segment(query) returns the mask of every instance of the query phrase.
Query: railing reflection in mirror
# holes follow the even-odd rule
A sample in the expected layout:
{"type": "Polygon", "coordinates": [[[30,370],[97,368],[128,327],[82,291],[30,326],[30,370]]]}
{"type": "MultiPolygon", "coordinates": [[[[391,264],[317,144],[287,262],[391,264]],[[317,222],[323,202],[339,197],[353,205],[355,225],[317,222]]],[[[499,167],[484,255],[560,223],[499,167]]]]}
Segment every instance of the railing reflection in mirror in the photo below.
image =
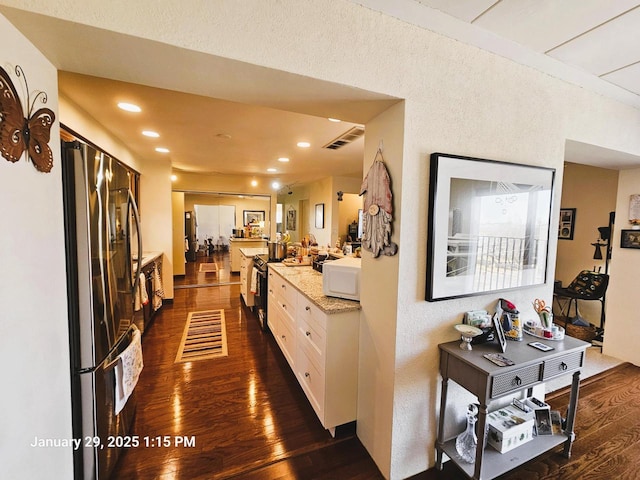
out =
{"type": "MultiPolygon", "coordinates": [[[[487,291],[517,287],[523,285],[523,277],[528,274],[536,274],[535,270],[538,265],[538,253],[542,243],[538,239],[511,237],[489,236],[480,236],[462,238],[450,237],[447,255],[447,277],[468,276],[472,278],[475,291],[487,291]]],[[[540,281],[544,283],[544,271],[540,281]]]]}

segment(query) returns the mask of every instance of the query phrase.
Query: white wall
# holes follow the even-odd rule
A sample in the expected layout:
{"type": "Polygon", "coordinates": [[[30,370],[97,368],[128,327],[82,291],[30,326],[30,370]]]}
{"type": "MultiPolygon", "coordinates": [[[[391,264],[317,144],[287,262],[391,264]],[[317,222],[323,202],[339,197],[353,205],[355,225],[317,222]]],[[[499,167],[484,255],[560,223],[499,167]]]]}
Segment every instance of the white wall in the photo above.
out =
{"type": "MultiPolygon", "coordinates": [[[[49,144],[54,153],[53,167],[50,173],[40,173],[24,157],[13,164],[0,156],[0,223],[2,230],[0,237],[0,366],[3,392],[0,401],[0,477],[9,479],[73,478],[72,448],[58,448],[30,447],[35,438],[71,439],[70,376],[62,190],[56,70],[4,17],[0,16],[0,66],[6,70],[14,84],[26,113],[24,79],[28,81],[32,101],[37,90],[46,92],[48,99],[47,105],[56,115],[49,144]],[[16,64],[22,67],[25,77],[17,78],[13,69],[16,64]]],[[[36,108],[44,106],[38,100],[36,108]]]]}
{"type": "Polygon", "coordinates": [[[640,193],[640,169],[622,170],[619,175],[616,209],[616,221],[612,243],[613,249],[612,253],[611,268],[616,274],[611,276],[606,299],[606,322],[603,353],[640,366],[640,351],[637,347],[640,341],[640,334],[637,327],[640,317],[640,311],[637,306],[638,290],[640,283],[640,251],[635,249],[626,249],[620,248],[621,230],[632,228],[628,221],[629,203],[630,195],[640,193]]]}
{"type": "MultiPolygon", "coordinates": [[[[430,303],[424,300],[426,262],[426,226],[428,215],[429,154],[437,151],[558,169],[552,224],[557,224],[565,140],[569,139],[640,155],[640,111],[494,55],[343,0],[249,0],[241,2],[177,2],[141,0],[135,3],[135,12],[154,11],[159,15],[131,15],[131,4],[111,3],[108,11],[98,4],[68,0],[62,8],[48,0],[32,0],[28,7],[50,15],[65,15],[68,19],[216,56],[308,76],[405,99],[402,115],[392,108],[367,125],[365,171],[376,150],[379,136],[384,138],[385,156],[391,171],[397,210],[394,239],[399,245],[398,256],[363,260],[362,334],[359,390],[358,433],[386,478],[406,478],[433,465],[439,390],[438,343],[456,339],[453,327],[466,309],[494,308],[497,294],[430,303]],[[386,120],[399,117],[399,125],[386,120]],[[388,139],[402,137],[390,145],[388,139]],[[377,139],[368,139],[372,131],[377,139]]],[[[546,285],[509,292],[508,296],[522,311],[524,317],[535,315],[530,305],[535,297],[551,302],[557,243],[551,242],[549,256],[550,274],[546,285]]],[[[24,9],[20,0],[1,0],[24,9]]],[[[290,94],[282,84],[283,98],[290,94]]],[[[157,59],[166,69],[166,58],[157,59]]],[[[608,315],[610,325],[616,320],[608,315]]]]}

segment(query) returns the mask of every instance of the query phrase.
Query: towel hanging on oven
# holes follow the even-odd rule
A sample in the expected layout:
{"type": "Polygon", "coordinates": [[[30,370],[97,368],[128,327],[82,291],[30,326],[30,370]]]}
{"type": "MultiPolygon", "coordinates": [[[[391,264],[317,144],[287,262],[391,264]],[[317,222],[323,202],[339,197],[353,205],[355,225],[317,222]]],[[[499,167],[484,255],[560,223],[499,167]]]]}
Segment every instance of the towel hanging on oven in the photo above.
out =
{"type": "Polygon", "coordinates": [[[392,225],[393,218],[392,213],[393,209],[392,202],[391,181],[383,159],[381,148],[378,148],[374,161],[362,183],[360,194],[364,196],[362,248],[372,252],[375,258],[382,253],[389,256],[396,255],[398,245],[391,241],[392,225]]]}

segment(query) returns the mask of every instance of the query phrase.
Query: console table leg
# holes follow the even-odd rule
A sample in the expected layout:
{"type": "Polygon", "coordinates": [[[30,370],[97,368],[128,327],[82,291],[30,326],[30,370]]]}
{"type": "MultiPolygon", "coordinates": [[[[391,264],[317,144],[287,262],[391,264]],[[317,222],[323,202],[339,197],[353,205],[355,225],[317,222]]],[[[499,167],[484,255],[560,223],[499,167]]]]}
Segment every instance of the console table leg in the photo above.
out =
{"type": "Polygon", "coordinates": [[[566,421],[565,429],[565,433],[568,437],[568,439],[565,443],[563,455],[567,458],[570,458],[571,454],[572,443],[575,439],[574,426],[575,418],[577,407],[579,393],[580,371],[576,371],[573,375],[570,400],[566,421]]]}
{"type": "Polygon", "coordinates": [[[479,406],[477,426],[477,442],[476,455],[473,479],[480,479],[481,477],[482,463],[485,445],[485,438],[487,410],[487,405],[482,403],[479,406]]]}
{"type": "Polygon", "coordinates": [[[436,467],[440,472],[443,468],[443,455],[442,446],[444,443],[444,425],[448,386],[448,378],[442,378],[441,397],[439,417],[437,438],[436,459],[436,467]]]}

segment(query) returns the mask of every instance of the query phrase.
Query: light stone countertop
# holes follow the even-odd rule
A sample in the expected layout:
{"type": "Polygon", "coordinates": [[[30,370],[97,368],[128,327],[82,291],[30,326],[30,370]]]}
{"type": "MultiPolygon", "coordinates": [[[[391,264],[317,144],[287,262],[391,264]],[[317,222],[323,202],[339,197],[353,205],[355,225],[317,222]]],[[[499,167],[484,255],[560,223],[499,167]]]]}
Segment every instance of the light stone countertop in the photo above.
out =
{"type": "Polygon", "coordinates": [[[304,266],[288,267],[280,263],[268,263],[268,268],[272,269],[278,273],[326,314],[333,314],[359,310],[361,309],[360,302],[356,301],[325,296],[323,293],[322,274],[314,269],[310,266],[304,266]]]}
{"type": "Polygon", "coordinates": [[[263,241],[266,246],[267,241],[266,239],[259,237],[245,237],[239,238],[233,237],[228,240],[231,242],[237,243],[248,242],[256,242],[263,241]]]}
{"type": "MultiPolygon", "coordinates": [[[[142,268],[146,267],[148,265],[162,256],[163,252],[156,251],[146,252],[143,251],[142,260],[142,268]]],[[[134,269],[135,269],[137,265],[137,261],[135,259],[133,263],[134,269]]]]}
{"type": "Polygon", "coordinates": [[[267,254],[268,252],[268,248],[264,247],[253,247],[251,248],[241,248],[239,249],[240,253],[246,257],[253,257],[260,254],[267,254]]]}

